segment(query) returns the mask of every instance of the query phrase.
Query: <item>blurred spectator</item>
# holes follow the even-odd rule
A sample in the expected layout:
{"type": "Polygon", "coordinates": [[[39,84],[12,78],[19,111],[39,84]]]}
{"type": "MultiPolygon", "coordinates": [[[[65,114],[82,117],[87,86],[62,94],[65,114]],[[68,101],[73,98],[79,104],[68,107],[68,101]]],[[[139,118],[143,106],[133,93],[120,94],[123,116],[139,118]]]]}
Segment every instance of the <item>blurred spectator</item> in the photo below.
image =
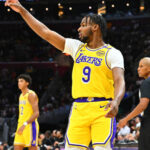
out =
{"type": "Polygon", "coordinates": [[[41,149],[42,150],[52,150],[53,149],[52,144],[51,140],[50,142],[51,131],[49,130],[48,129],[45,133],[45,137],[42,142],[41,149]]]}
{"type": "Polygon", "coordinates": [[[131,131],[129,127],[129,122],[128,124],[119,130],[118,135],[118,139],[119,141],[123,141],[128,134],[130,134],[130,130],[131,131]]]}
{"type": "Polygon", "coordinates": [[[42,142],[43,146],[45,144],[49,146],[53,144],[52,143],[50,140],[51,132],[52,131],[48,130],[45,132],[45,137],[42,142]]]}
{"type": "Polygon", "coordinates": [[[41,146],[44,139],[45,139],[45,135],[42,133],[40,134],[39,135],[38,142],[39,146],[41,146]]]}
{"type": "Polygon", "coordinates": [[[0,140],[0,150],[8,150],[9,147],[7,143],[6,142],[2,143],[0,140]]]}
{"type": "Polygon", "coordinates": [[[61,145],[64,145],[64,139],[63,135],[62,130],[58,130],[56,135],[56,139],[54,143],[54,148],[60,148],[61,145]]]}
{"type": "Polygon", "coordinates": [[[57,130],[53,130],[51,134],[50,141],[51,139],[52,145],[54,145],[54,143],[56,140],[57,134],[57,130]]]}
{"type": "Polygon", "coordinates": [[[64,136],[62,130],[54,130],[53,129],[52,134],[50,130],[48,130],[44,133],[46,134],[40,134],[40,138],[39,142],[40,141],[39,145],[40,145],[40,149],[43,150],[59,150],[62,145],[64,148],[64,136]],[[42,144],[40,144],[41,143],[42,141],[42,144]]]}
{"type": "Polygon", "coordinates": [[[140,134],[140,131],[141,121],[140,117],[135,117],[137,118],[133,119],[129,122],[128,123],[125,127],[120,129],[118,127],[117,130],[116,139],[116,143],[121,144],[133,144],[138,143],[138,138],[140,134]]]}

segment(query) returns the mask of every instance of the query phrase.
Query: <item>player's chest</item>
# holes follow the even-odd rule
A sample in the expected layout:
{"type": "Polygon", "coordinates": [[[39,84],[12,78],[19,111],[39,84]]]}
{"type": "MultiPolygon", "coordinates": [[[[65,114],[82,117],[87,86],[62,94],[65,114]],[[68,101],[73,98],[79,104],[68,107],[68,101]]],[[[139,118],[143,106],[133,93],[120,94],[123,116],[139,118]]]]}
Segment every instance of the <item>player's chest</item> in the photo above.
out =
{"type": "Polygon", "coordinates": [[[28,103],[28,95],[24,95],[26,96],[21,96],[19,100],[19,105],[27,105],[28,103]]]}
{"type": "Polygon", "coordinates": [[[88,65],[93,66],[99,67],[97,66],[102,66],[104,64],[105,60],[105,56],[106,52],[103,50],[94,51],[90,51],[83,49],[81,49],[81,51],[80,49],[76,55],[75,60],[75,64],[82,65],[86,65],[84,64],[88,65]]]}

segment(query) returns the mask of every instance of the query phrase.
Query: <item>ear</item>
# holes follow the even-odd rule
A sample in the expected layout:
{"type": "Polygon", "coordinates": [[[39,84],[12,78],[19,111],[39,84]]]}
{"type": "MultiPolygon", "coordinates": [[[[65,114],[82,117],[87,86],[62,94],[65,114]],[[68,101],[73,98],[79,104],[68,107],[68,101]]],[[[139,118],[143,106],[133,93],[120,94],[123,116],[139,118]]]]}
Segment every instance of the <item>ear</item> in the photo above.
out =
{"type": "Polygon", "coordinates": [[[98,24],[94,24],[92,27],[92,31],[94,32],[99,30],[99,25],[98,24]]]}
{"type": "Polygon", "coordinates": [[[29,87],[29,82],[27,82],[27,86],[29,87]]]}

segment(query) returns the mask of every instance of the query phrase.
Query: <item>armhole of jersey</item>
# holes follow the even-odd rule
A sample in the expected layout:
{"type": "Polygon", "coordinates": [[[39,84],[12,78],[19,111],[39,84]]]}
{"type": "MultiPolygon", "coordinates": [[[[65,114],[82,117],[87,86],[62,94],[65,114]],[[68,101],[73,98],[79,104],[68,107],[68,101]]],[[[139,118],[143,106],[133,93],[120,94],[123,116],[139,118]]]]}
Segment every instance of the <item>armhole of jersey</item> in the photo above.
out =
{"type": "Polygon", "coordinates": [[[85,44],[81,44],[75,54],[74,61],[76,57],[76,56],[79,51],[85,44]]]}
{"type": "Polygon", "coordinates": [[[108,64],[107,61],[107,57],[109,52],[111,48],[108,48],[108,49],[105,55],[105,63],[108,69],[111,70],[111,68],[108,64]]]}

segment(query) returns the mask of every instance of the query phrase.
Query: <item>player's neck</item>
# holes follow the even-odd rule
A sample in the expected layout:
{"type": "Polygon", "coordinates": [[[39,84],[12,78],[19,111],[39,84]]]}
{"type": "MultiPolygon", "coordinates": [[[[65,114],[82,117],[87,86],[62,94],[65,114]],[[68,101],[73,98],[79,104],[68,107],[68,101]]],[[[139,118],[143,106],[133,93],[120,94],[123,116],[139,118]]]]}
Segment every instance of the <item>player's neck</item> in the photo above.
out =
{"type": "Polygon", "coordinates": [[[22,94],[25,95],[28,91],[30,89],[27,88],[25,88],[21,90],[22,94]]]}
{"type": "Polygon", "coordinates": [[[104,46],[105,43],[104,42],[102,39],[97,39],[93,38],[88,44],[87,42],[87,46],[92,49],[94,49],[104,46]]]}

